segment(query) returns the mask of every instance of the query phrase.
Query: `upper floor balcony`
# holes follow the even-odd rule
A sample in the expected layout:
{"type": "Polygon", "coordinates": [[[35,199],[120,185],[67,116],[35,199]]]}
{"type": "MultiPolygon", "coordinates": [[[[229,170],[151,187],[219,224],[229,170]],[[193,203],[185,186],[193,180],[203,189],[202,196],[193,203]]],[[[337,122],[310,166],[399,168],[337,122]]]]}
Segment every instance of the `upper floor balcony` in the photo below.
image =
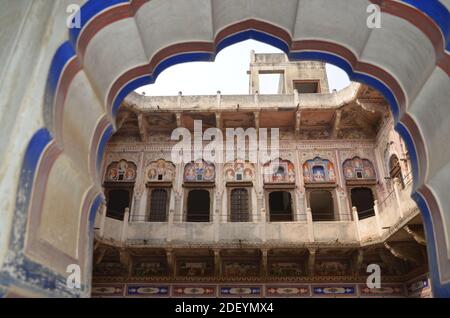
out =
{"type": "MultiPolygon", "coordinates": [[[[356,207],[352,208],[351,214],[336,221],[318,220],[313,220],[313,214],[310,207],[306,207],[304,213],[299,213],[290,221],[271,219],[264,206],[258,210],[253,208],[251,220],[244,222],[233,222],[216,209],[212,209],[211,217],[203,222],[193,219],[180,218],[181,207],[176,208],[176,204],[172,204],[165,222],[151,222],[146,219],[135,215],[131,217],[128,207],[122,220],[107,217],[105,208],[96,218],[96,239],[115,245],[126,245],[156,247],[206,247],[210,248],[219,247],[292,247],[313,245],[352,246],[359,246],[384,242],[388,237],[414,217],[418,215],[419,211],[414,201],[410,197],[412,182],[407,182],[403,187],[396,178],[393,183],[393,189],[380,201],[374,200],[372,213],[367,217],[362,217],[365,211],[358,211],[356,207]]],[[[338,212],[344,215],[343,211],[338,212]]]]}

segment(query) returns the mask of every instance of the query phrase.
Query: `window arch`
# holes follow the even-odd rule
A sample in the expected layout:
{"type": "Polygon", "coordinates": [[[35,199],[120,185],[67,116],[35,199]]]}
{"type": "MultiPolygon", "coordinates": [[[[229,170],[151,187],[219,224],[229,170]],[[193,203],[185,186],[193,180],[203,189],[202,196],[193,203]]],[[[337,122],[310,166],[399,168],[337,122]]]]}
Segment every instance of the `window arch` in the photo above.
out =
{"type": "Polygon", "coordinates": [[[344,176],[347,181],[361,180],[365,181],[369,180],[372,181],[376,180],[376,176],[374,167],[371,161],[367,159],[362,159],[357,156],[350,159],[344,160],[343,166],[344,176]]]}
{"type": "Polygon", "coordinates": [[[146,169],[146,174],[147,182],[173,182],[175,175],[175,165],[171,162],[167,161],[163,159],[160,159],[155,161],[150,162],[146,169]]]}
{"type": "Polygon", "coordinates": [[[278,160],[273,160],[263,165],[264,183],[295,183],[295,171],[293,163],[288,160],[276,159],[278,160]]]}
{"type": "Polygon", "coordinates": [[[134,184],[136,179],[136,173],[137,165],[126,160],[114,161],[107,167],[106,171],[104,187],[107,204],[107,216],[116,219],[123,220],[126,208],[130,209],[132,200],[134,184]]]}
{"type": "Polygon", "coordinates": [[[184,182],[215,182],[215,168],[214,164],[207,162],[203,160],[198,160],[200,161],[191,162],[185,165],[184,172],[184,182]]]}
{"type": "Polygon", "coordinates": [[[323,159],[319,157],[306,161],[303,165],[303,174],[305,183],[327,182],[334,183],[336,182],[336,175],[334,166],[332,162],[326,159],[323,159]]]}
{"type": "Polygon", "coordinates": [[[134,182],[136,178],[136,170],[137,168],[135,163],[124,160],[120,160],[112,163],[108,166],[106,173],[105,182],[134,182]]]}
{"type": "Polygon", "coordinates": [[[244,188],[236,188],[231,190],[230,197],[230,222],[247,222],[250,220],[249,201],[249,196],[248,189],[244,188]]]}
{"type": "Polygon", "coordinates": [[[234,182],[234,181],[238,182],[243,181],[248,182],[253,181],[254,177],[254,165],[247,161],[237,160],[233,162],[226,163],[223,170],[224,172],[226,182],[234,182]]]}

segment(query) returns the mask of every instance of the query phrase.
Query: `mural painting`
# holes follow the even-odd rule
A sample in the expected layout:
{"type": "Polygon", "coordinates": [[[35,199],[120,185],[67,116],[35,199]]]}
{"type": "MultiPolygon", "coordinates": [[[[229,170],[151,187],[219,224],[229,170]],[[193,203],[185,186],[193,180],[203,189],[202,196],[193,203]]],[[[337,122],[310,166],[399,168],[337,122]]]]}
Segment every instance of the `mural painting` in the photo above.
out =
{"type": "Polygon", "coordinates": [[[134,163],[123,160],[119,160],[121,161],[111,163],[107,168],[106,177],[106,182],[134,182],[136,178],[136,171],[137,167],[134,163]]]}
{"type": "Polygon", "coordinates": [[[184,182],[213,182],[215,179],[215,166],[211,163],[209,163],[203,160],[187,163],[184,170],[184,182]]]}
{"type": "Polygon", "coordinates": [[[295,183],[295,171],[293,163],[287,160],[277,159],[279,160],[274,160],[269,162],[264,165],[263,169],[264,179],[264,183],[295,183]]]}
{"type": "Polygon", "coordinates": [[[236,161],[225,164],[224,168],[226,181],[252,181],[254,177],[254,165],[248,162],[239,160],[236,160],[236,161]]]}
{"type": "Polygon", "coordinates": [[[212,262],[204,261],[183,261],[179,262],[177,267],[179,276],[199,276],[212,275],[213,273],[213,266],[212,262]]]}
{"type": "Polygon", "coordinates": [[[231,261],[227,261],[223,262],[223,272],[225,276],[233,277],[250,276],[255,276],[259,275],[259,266],[258,262],[251,262],[231,261]]]}
{"type": "Polygon", "coordinates": [[[305,183],[324,182],[336,182],[336,174],[334,166],[332,162],[326,159],[323,159],[319,157],[314,158],[314,159],[306,161],[303,165],[303,174],[305,183]]]}
{"type": "Polygon", "coordinates": [[[344,175],[346,180],[353,179],[376,179],[375,170],[371,161],[366,159],[362,159],[359,157],[355,157],[344,161],[343,166],[344,175]]]}
{"type": "Polygon", "coordinates": [[[146,170],[147,172],[147,182],[156,182],[160,181],[165,182],[173,182],[175,175],[175,165],[171,162],[160,159],[161,160],[154,161],[149,164],[146,170]]]}
{"type": "Polygon", "coordinates": [[[161,262],[157,262],[153,261],[154,262],[142,262],[136,265],[134,268],[133,272],[135,276],[143,277],[150,276],[162,276],[167,274],[167,269],[165,265],[161,262]]]}
{"type": "Polygon", "coordinates": [[[287,276],[301,276],[305,274],[301,264],[296,262],[274,262],[269,265],[269,274],[272,276],[286,277],[287,276]]]}

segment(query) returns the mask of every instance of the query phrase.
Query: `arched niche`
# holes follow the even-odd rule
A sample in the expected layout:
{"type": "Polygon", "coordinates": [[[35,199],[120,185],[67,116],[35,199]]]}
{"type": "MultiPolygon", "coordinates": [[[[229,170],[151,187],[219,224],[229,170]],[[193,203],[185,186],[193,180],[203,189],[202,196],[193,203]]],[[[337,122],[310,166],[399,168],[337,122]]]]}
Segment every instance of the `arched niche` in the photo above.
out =
{"type": "Polygon", "coordinates": [[[288,160],[284,160],[280,158],[267,162],[263,167],[263,176],[265,184],[282,184],[291,183],[291,184],[295,183],[295,168],[293,163],[288,160]]]}
{"type": "Polygon", "coordinates": [[[124,160],[120,160],[112,163],[107,167],[105,177],[105,182],[135,182],[136,178],[137,168],[136,164],[132,162],[124,160]]]}
{"type": "Polygon", "coordinates": [[[376,174],[374,166],[371,161],[367,159],[363,159],[358,156],[354,157],[343,162],[343,171],[344,177],[348,185],[349,184],[372,184],[376,183],[376,174]]]}
{"type": "Polygon", "coordinates": [[[186,163],[184,170],[183,179],[185,183],[206,182],[215,182],[216,173],[214,164],[208,162],[204,160],[199,160],[194,162],[186,163]]]}
{"type": "Polygon", "coordinates": [[[175,177],[175,166],[172,162],[162,159],[158,159],[160,160],[153,161],[148,164],[146,168],[146,182],[173,182],[175,177]]]}
{"type": "Polygon", "coordinates": [[[223,168],[225,180],[227,182],[253,182],[255,174],[255,169],[253,164],[247,161],[239,160],[234,161],[226,163],[223,168]]]}
{"type": "Polygon", "coordinates": [[[314,159],[308,160],[303,164],[303,176],[305,184],[325,183],[329,183],[334,184],[336,181],[336,173],[334,165],[330,160],[319,157],[315,157],[314,159]]]}

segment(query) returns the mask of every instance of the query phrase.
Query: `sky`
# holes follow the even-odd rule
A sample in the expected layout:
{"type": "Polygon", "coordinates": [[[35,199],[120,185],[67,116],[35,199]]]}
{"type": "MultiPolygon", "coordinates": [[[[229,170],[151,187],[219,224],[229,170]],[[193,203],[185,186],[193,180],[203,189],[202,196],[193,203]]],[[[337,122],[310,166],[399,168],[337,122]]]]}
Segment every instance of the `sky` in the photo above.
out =
{"type": "MultiPolygon", "coordinates": [[[[247,73],[249,69],[250,59],[250,51],[253,49],[257,53],[282,53],[278,49],[266,44],[252,40],[248,40],[228,47],[219,52],[214,62],[195,62],[179,64],[171,67],[161,73],[154,84],[142,87],[136,90],[136,92],[150,96],[170,96],[177,95],[181,91],[183,95],[215,95],[219,90],[223,95],[232,94],[249,94],[249,77],[247,73]]],[[[351,84],[348,77],[344,71],[330,64],[326,64],[330,90],[336,89],[339,90],[351,84]]],[[[278,86],[278,75],[260,76],[260,94],[272,94],[276,93],[278,86]]]]}

